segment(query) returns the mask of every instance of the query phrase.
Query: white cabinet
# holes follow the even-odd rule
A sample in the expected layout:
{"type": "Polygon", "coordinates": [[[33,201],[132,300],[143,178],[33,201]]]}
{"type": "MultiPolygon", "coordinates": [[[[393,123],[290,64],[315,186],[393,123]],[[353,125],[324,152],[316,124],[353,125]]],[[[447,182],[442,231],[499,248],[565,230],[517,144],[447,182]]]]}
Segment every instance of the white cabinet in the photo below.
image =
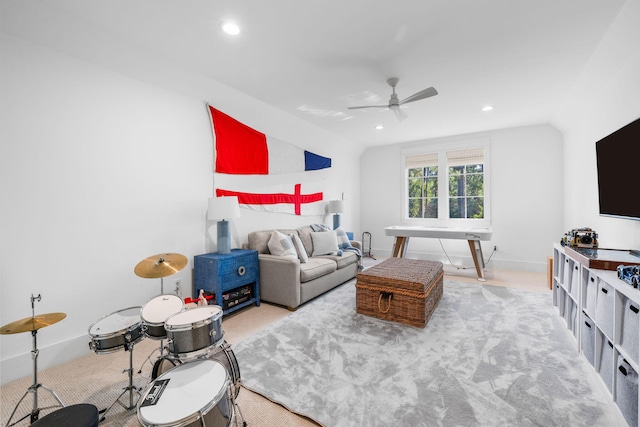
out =
{"type": "Polygon", "coordinates": [[[558,244],[554,244],[553,253],[553,303],[576,340],[579,350],[593,367],[595,372],[606,386],[629,426],[638,427],[639,411],[639,393],[638,374],[640,370],[640,314],[640,291],[618,278],[616,271],[602,270],[587,267],[565,252],[565,248],[558,244]]]}

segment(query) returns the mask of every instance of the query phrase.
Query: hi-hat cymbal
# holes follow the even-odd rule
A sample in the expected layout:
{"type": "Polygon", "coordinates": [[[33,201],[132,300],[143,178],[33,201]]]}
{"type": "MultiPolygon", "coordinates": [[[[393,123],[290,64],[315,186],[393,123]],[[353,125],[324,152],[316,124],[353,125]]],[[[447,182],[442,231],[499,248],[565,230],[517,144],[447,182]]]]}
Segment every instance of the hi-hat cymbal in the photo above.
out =
{"type": "Polygon", "coordinates": [[[187,259],[184,255],[171,253],[167,253],[163,254],[160,254],[149,257],[139,262],[134,269],[135,274],[144,278],[162,278],[177,273],[185,267],[187,263],[187,259]]]}
{"type": "Polygon", "coordinates": [[[56,313],[49,313],[26,318],[10,323],[0,328],[0,334],[4,335],[7,334],[11,334],[34,331],[54,324],[60,321],[66,317],[65,313],[58,312],[56,313]]]}

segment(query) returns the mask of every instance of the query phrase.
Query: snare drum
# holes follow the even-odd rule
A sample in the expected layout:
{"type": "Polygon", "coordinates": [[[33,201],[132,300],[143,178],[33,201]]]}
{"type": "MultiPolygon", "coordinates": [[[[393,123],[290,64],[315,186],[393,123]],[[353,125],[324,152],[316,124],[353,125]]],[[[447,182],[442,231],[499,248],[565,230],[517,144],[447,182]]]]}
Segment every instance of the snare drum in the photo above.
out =
{"type": "Polygon", "coordinates": [[[190,360],[209,353],[210,347],[219,345],[223,341],[222,320],[223,312],[220,306],[211,305],[187,310],[170,316],[165,320],[165,328],[167,332],[168,342],[168,351],[174,357],[185,360],[190,360]]]}
{"type": "Polygon", "coordinates": [[[89,347],[98,354],[105,354],[119,351],[127,345],[133,345],[140,341],[144,338],[140,316],[140,311],[141,307],[137,306],[117,311],[102,318],[91,325],[88,330],[91,340],[89,347]]]}
{"type": "Polygon", "coordinates": [[[155,297],[145,303],[142,307],[140,316],[142,320],[144,333],[148,338],[164,340],[167,337],[164,325],[165,320],[172,315],[181,312],[184,308],[184,304],[181,298],[175,295],[169,294],[164,294],[155,297]]]}
{"type": "Polygon", "coordinates": [[[214,427],[229,426],[232,416],[232,406],[229,394],[229,380],[225,368],[218,362],[207,358],[179,365],[163,374],[150,384],[139,400],[137,406],[137,415],[141,425],[147,427],[156,426],[161,427],[168,426],[193,427],[206,425],[214,427]]]}

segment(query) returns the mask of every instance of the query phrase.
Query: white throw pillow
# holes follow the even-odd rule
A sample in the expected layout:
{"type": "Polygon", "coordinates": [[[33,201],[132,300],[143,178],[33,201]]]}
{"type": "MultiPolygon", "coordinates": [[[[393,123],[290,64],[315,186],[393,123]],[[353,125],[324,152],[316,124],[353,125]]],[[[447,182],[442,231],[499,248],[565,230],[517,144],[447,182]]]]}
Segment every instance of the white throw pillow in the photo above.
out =
{"type": "Polygon", "coordinates": [[[268,247],[271,254],[273,255],[296,258],[298,257],[296,250],[291,239],[288,235],[282,233],[276,230],[274,230],[268,242],[268,247]]]}
{"type": "Polygon", "coordinates": [[[324,232],[312,232],[311,236],[313,244],[313,251],[312,256],[325,255],[338,255],[338,248],[337,237],[335,231],[326,231],[324,232]]]}
{"type": "Polygon", "coordinates": [[[299,259],[301,263],[307,263],[308,261],[308,255],[304,246],[301,240],[298,235],[294,234],[291,234],[290,236],[293,242],[295,248],[297,252],[298,259],[299,259]]]}

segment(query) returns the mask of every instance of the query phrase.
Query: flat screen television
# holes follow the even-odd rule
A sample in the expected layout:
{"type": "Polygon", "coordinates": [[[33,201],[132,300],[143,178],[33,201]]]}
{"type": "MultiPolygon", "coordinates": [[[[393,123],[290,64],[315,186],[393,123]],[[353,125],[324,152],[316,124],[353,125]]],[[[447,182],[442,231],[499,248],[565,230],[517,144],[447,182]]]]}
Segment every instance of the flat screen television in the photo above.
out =
{"type": "Polygon", "coordinates": [[[638,119],[596,142],[596,149],[599,201],[599,215],[614,217],[640,220],[640,119],[638,119]]]}

